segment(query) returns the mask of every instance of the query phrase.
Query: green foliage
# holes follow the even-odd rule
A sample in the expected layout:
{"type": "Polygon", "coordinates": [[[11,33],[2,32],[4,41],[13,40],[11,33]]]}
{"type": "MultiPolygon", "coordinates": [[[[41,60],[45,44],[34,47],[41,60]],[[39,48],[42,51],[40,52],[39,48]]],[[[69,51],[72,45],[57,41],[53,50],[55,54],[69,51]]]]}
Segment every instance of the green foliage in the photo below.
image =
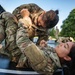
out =
{"type": "Polygon", "coordinates": [[[73,37],[75,40],[75,9],[73,9],[70,13],[68,17],[66,17],[68,18],[63,21],[63,25],[61,26],[62,30],[61,29],[60,35],[66,37],[73,37]]]}
{"type": "Polygon", "coordinates": [[[55,38],[55,34],[53,33],[55,33],[55,29],[53,28],[51,29],[50,29],[48,33],[50,34],[48,35],[52,37],[55,38]]]}

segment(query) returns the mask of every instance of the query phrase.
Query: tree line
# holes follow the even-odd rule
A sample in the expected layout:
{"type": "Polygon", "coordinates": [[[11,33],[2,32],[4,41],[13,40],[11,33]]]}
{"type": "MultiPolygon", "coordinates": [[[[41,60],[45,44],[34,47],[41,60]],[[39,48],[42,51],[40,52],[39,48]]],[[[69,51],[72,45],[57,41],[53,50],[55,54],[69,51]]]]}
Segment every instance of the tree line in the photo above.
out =
{"type": "MultiPolygon", "coordinates": [[[[75,41],[75,9],[73,9],[69,14],[67,18],[63,21],[61,27],[61,31],[60,31],[58,36],[65,37],[73,37],[75,41]]],[[[49,30],[49,35],[56,38],[55,36],[56,30],[55,28],[51,28],[53,29],[49,30]]]]}

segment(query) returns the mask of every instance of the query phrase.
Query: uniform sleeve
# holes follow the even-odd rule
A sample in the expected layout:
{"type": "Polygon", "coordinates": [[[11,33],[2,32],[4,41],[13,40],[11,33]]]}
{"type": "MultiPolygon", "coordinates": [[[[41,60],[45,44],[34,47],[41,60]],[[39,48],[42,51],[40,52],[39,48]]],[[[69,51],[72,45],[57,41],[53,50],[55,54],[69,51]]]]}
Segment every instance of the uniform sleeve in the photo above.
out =
{"type": "Polygon", "coordinates": [[[31,43],[32,43],[29,38],[28,29],[22,25],[24,23],[19,22],[18,25],[19,26],[17,31],[16,38],[16,42],[18,47],[20,48],[21,52],[23,52],[27,46],[31,43]]]}

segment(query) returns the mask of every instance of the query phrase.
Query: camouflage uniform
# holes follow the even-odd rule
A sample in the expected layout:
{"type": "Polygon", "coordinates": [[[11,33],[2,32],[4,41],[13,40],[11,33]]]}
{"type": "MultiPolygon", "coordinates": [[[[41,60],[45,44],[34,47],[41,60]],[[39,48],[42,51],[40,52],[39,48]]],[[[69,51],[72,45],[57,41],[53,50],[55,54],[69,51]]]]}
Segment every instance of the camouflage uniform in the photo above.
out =
{"type": "Polygon", "coordinates": [[[4,48],[0,49],[0,53],[8,55],[12,61],[17,62],[18,62],[18,60],[21,54],[21,52],[17,46],[16,43],[16,34],[18,27],[18,26],[14,19],[15,19],[14,15],[10,14],[12,13],[6,12],[2,12],[4,13],[0,14],[0,36],[1,34],[0,38],[1,36],[4,37],[0,39],[0,44],[5,38],[5,50],[4,48]]]}
{"type": "Polygon", "coordinates": [[[16,8],[13,12],[13,14],[17,17],[18,21],[21,17],[20,12],[23,8],[27,8],[30,13],[30,17],[32,21],[33,25],[31,29],[32,31],[33,29],[34,33],[33,35],[31,31],[30,33],[32,34],[32,37],[29,38],[32,40],[34,36],[38,36],[39,37],[37,43],[38,45],[40,41],[40,40],[45,39],[43,40],[48,40],[48,30],[41,27],[38,27],[37,24],[38,24],[37,21],[39,15],[42,14],[42,13],[44,10],[40,8],[40,7],[35,4],[26,4],[22,5],[16,8]]]}
{"type": "Polygon", "coordinates": [[[0,43],[2,43],[4,40],[5,39],[5,42],[2,48],[0,49],[0,52],[1,54],[5,54],[6,55],[9,56],[10,59],[12,62],[15,62],[18,63],[19,67],[23,67],[24,66],[24,67],[26,66],[27,67],[27,65],[25,64],[26,58],[24,54],[22,54],[21,50],[18,48],[18,46],[16,45],[16,33],[18,28],[18,23],[15,21],[16,18],[15,18],[15,16],[12,14],[8,12],[3,12],[2,14],[0,14],[0,43]],[[26,65],[24,66],[24,64],[26,65]],[[5,46],[4,45],[5,45],[5,46]],[[18,63],[19,62],[19,63],[18,63]]]}
{"type": "Polygon", "coordinates": [[[55,70],[59,67],[61,67],[59,59],[54,49],[48,46],[49,47],[45,47],[43,48],[39,46],[39,49],[29,38],[28,29],[22,25],[21,24],[23,23],[19,23],[18,27],[19,25],[19,27],[17,31],[16,40],[17,45],[20,49],[21,51],[26,57],[28,61],[28,64],[36,71],[40,73],[44,73],[46,75],[52,75],[54,71],[55,70]]]}

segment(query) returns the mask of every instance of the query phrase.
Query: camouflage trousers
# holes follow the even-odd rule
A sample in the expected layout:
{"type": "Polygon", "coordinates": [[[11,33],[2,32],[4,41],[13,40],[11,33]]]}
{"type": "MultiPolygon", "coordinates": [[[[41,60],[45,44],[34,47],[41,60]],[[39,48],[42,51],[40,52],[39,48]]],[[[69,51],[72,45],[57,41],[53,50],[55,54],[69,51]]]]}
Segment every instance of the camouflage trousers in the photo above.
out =
{"type": "Polygon", "coordinates": [[[0,52],[2,54],[8,55],[12,62],[13,61],[13,62],[18,62],[19,61],[19,57],[22,62],[21,58],[23,55],[21,56],[22,53],[21,52],[20,49],[17,47],[17,45],[16,45],[16,32],[17,32],[18,26],[13,17],[13,15],[11,13],[5,12],[4,13],[0,14],[0,43],[2,43],[2,42],[5,39],[5,47],[4,46],[0,49],[0,52]],[[21,56],[21,57],[20,56],[21,56]]]}

